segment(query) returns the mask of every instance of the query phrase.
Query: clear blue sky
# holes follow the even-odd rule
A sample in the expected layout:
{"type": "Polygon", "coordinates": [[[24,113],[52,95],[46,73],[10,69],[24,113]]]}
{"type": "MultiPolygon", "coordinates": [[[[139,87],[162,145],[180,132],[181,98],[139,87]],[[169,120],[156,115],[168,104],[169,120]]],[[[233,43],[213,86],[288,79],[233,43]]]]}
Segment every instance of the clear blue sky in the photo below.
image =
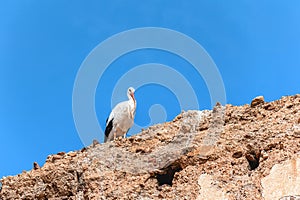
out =
{"type": "MultiPolygon", "coordinates": [[[[74,124],[72,112],[72,96],[74,80],[81,64],[88,54],[101,42],[113,35],[129,29],[143,27],[164,27],[184,33],[195,40],[204,47],[216,63],[224,81],[228,103],[238,105],[249,103],[254,96],[263,95],[267,101],[275,100],[285,95],[293,95],[300,92],[300,0],[284,1],[184,1],[98,1],[66,1],[62,0],[42,1],[13,1],[1,1],[0,8],[0,176],[13,175],[32,168],[32,164],[35,160],[42,166],[48,154],[81,149],[83,145],[78,135],[74,124]]],[[[134,66],[145,63],[157,62],[176,68],[195,86],[201,109],[210,108],[210,100],[205,84],[201,78],[194,74],[192,68],[183,60],[169,53],[150,50],[145,50],[131,53],[120,58],[110,66],[99,83],[96,95],[96,105],[98,119],[103,129],[105,120],[110,111],[110,101],[112,86],[122,74],[134,66]],[[121,70],[119,66],[125,66],[121,70]]],[[[180,112],[175,96],[166,88],[155,85],[146,85],[135,93],[138,103],[136,122],[143,126],[149,124],[148,108],[155,103],[164,105],[168,115],[166,120],[170,120],[180,112]],[[158,96],[153,96],[154,92],[159,92],[158,96]]]]}

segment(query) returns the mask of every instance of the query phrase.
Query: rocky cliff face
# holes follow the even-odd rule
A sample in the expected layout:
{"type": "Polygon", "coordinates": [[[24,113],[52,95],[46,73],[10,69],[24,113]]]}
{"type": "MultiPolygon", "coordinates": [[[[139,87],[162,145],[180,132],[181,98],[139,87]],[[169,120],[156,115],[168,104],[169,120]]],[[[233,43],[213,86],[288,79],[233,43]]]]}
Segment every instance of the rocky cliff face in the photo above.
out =
{"type": "Polygon", "coordinates": [[[35,162],[33,170],[14,176],[2,177],[1,184],[0,199],[135,199],[273,199],[300,199],[300,94],[283,98],[273,102],[265,103],[262,96],[252,100],[251,105],[237,106],[227,105],[223,107],[217,104],[212,111],[189,111],[179,114],[173,121],[153,126],[132,137],[103,144],[99,144],[95,140],[92,145],[79,151],[65,153],[61,152],[55,155],[48,156],[45,165],[40,168],[35,162]]]}

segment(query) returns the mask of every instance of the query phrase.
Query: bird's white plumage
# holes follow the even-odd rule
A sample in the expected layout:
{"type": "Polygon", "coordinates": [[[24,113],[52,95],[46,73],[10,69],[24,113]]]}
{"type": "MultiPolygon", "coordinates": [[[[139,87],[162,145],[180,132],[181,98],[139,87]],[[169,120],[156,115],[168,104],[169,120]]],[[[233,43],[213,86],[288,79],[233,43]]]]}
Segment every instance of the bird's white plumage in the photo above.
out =
{"type": "Polygon", "coordinates": [[[136,101],[134,97],[134,88],[130,87],[127,92],[127,95],[129,100],[119,103],[114,107],[109,116],[106,122],[105,138],[105,142],[114,140],[117,137],[122,136],[126,137],[125,136],[128,131],[132,126],[134,123],[134,119],[136,107],[136,101]]]}

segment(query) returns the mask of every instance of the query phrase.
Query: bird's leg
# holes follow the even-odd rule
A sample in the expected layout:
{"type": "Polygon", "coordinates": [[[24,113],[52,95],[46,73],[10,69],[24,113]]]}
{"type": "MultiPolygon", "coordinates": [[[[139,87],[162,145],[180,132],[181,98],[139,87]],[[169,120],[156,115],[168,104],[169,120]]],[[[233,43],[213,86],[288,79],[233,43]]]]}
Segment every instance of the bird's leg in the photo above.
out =
{"type": "Polygon", "coordinates": [[[124,133],[124,137],[125,139],[127,134],[129,130],[129,128],[125,134],[124,133]]]}
{"type": "Polygon", "coordinates": [[[122,136],[122,130],[118,127],[116,127],[114,134],[114,141],[117,137],[122,136]]]}
{"type": "Polygon", "coordinates": [[[118,131],[114,131],[114,141],[116,138],[116,132],[118,131]]]}

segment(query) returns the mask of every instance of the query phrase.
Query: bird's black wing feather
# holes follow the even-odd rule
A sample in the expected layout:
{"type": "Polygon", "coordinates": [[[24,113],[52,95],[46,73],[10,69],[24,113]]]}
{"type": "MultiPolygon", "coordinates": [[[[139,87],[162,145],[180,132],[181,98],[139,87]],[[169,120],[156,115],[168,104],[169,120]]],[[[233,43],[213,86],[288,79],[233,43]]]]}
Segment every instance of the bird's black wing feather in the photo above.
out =
{"type": "MultiPolygon", "coordinates": [[[[111,132],[113,125],[113,119],[115,118],[112,118],[107,125],[105,129],[105,136],[108,137],[110,132],[111,132]]],[[[108,117],[106,120],[107,123],[108,119],[108,117]]]]}

